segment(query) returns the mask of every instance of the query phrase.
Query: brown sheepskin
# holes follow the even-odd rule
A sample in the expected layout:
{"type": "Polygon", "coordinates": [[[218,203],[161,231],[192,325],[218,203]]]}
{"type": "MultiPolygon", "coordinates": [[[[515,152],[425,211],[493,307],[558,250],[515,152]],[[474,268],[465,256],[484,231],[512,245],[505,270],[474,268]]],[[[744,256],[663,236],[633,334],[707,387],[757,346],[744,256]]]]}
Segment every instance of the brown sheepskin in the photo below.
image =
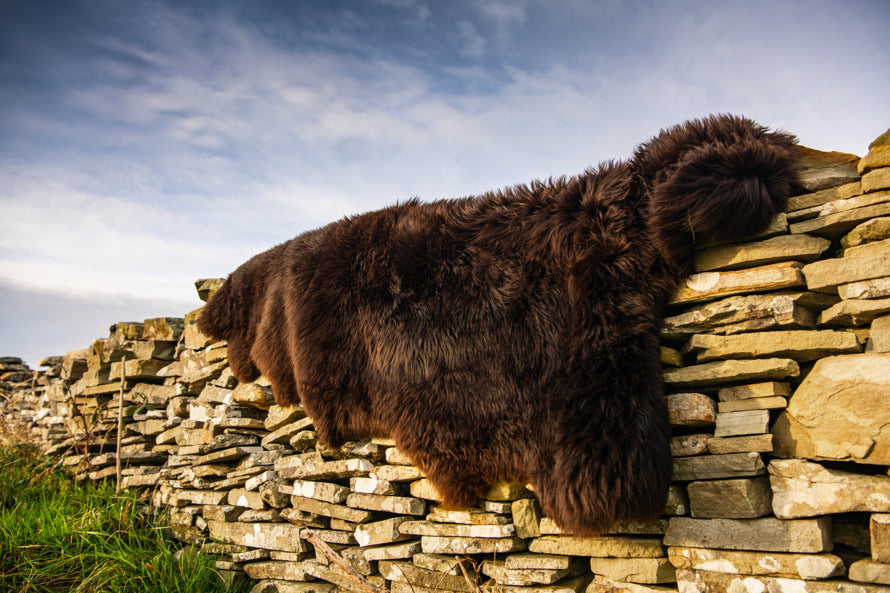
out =
{"type": "Polygon", "coordinates": [[[472,505],[497,479],[531,483],[545,510],[568,533],[601,534],[619,520],[651,520],[663,511],[672,468],[658,335],[666,303],[690,268],[694,241],[740,238],[762,229],[784,206],[795,181],[796,140],[736,116],[712,116],[666,130],[638,148],[630,161],[605,164],[584,174],[451,201],[409,202],[334,222],[258,254],[237,269],[205,307],[198,324],[203,333],[228,341],[228,357],[235,377],[244,382],[266,375],[280,405],[300,402],[314,420],[320,440],[331,447],[359,437],[390,436],[428,476],[448,507],[472,505]]]}

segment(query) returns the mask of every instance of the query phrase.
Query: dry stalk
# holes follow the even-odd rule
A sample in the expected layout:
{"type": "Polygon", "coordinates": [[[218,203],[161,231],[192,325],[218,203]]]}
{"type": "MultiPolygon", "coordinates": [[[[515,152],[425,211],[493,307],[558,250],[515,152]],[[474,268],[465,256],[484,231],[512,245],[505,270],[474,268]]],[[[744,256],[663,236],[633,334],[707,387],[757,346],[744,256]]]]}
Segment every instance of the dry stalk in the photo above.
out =
{"type": "Polygon", "coordinates": [[[122,427],[122,417],[126,375],[125,366],[125,360],[121,361],[120,385],[117,421],[116,448],[115,460],[116,464],[116,480],[115,493],[120,492],[122,484],[121,453],[122,427]]]}
{"type": "Polygon", "coordinates": [[[299,536],[311,543],[315,548],[323,553],[332,562],[344,571],[349,578],[355,582],[367,593],[384,593],[386,592],[371,584],[337,553],[324,542],[313,532],[309,530],[303,530],[299,536]]]}

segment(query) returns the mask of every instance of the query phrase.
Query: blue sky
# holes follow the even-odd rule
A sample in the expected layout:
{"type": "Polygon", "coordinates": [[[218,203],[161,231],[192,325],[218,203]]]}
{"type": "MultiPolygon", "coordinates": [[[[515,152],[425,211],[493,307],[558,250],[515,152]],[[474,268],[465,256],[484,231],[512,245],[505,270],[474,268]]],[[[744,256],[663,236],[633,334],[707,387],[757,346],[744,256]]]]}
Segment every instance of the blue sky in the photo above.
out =
{"type": "Polygon", "coordinates": [[[225,276],[251,255],[329,221],[417,196],[423,199],[457,197],[546,177],[577,173],[604,160],[628,157],[633,147],[665,127],[713,112],[734,112],[792,132],[810,147],[864,154],[869,142],[890,126],[890,55],[886,35],[890,6],[887,1],[558,1],[368,0],[362,1],[0,0],[0,355],[23,356],[33,367],[41,357],[85,347],[116,321],[182,315],[200,305],[192,284],[196,278],[225,276]]]}

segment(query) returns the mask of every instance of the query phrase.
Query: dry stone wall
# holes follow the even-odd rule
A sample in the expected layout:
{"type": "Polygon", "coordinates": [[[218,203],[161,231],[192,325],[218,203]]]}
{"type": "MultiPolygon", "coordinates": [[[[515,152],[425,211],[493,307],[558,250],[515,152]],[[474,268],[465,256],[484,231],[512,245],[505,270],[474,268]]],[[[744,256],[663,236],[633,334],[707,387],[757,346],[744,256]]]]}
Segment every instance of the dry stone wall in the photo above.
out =
{"type": "MultiPolygon", "coordinates": [[[[623,524],[601,538],[565,535],[542,511],[533,493],[521,484],[497,484],[473,509],[440,509],[434,488],[390,440],[372,439],[329,450],[318,444],[311,420],[299,406],[276,407],[268,382],[238,384],[227,367],[225,343],[213,343],[195,329],[196,311],[184,316],[118,324],[88,348],[41,362],[46,369],[33,373],[17,359],[0,358],[5,430],[40,443],[80,480],[116,479],[120,458],[122,487],[142,489],[156,506],[168,508],[176,537],[220,554],[217,566],[223,576],[256,580],[255,591],[309,592],[388,590],[394,593],[473,592],[480,586],[510,593],[648,592],[887,591],[890,584],[890,130],[871,145],[865,157],[805,150],[801,171],[808,193],[794,197],[767,232],[741,244],[698,246],[695,274],[679,289],[663,326],[663,358],[673,436],[674,477],[663,518],[651,524],[623,524]],[[333,560],[342,560],[366,581],[362,586],[333,560]]],[[[219,280],[198,281],[198,293],[204,301],[221,284],[219,280]]]]}

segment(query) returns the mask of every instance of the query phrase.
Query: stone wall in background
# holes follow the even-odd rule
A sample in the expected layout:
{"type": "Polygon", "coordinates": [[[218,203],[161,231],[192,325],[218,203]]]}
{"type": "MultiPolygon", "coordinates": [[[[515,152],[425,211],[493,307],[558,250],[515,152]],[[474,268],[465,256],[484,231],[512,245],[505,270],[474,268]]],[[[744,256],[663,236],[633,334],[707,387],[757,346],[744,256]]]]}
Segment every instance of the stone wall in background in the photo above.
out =
{"type": "MultiPolygon", "coordinates": [[[[238,385],[227,366],[225,344],[208,341],[195,327],[196,310],[183,317],[119,323],[87,349],[42,361],[43,370],[33,373],[16,358],[0,358],[3,420],[6,430],[37,442],[81,480],[116,479],[116,458],[120,456],[122,486],[141,489],[156,506],[168,507],[175,536],[190,544],[202,544],[221,556],[217,566],[224,577],[255,579],[257,592],[365,591],[318,547],[325,543],[371,586],[397,593],[472,592],[481,586],[511,593],[627,592],[887,591],[890,583],[890,132],[875,140],[865,157],[805,150],[802,168],[808,193],[795,197],[766,233],[737,245],[702,245],[697,252],[695,273],[677,293],[663,328],[663,358],[673,436],[673,483],[664,516],[653,524],[627,524],[600,538],[566,536],[542,513],[533,493],[520,484],[498,484],[473,509],[443,510],[437,506],[435,489],[390,440],[374,439],[331,450],[319,446],[311,419],[298,407],[276,407],[266,381],[238,385]],[[122,397],[120,446],[117,427],[122,397]]],[[[221,281],[198,281],[198,292],[204,301],[221,281]]]]}

